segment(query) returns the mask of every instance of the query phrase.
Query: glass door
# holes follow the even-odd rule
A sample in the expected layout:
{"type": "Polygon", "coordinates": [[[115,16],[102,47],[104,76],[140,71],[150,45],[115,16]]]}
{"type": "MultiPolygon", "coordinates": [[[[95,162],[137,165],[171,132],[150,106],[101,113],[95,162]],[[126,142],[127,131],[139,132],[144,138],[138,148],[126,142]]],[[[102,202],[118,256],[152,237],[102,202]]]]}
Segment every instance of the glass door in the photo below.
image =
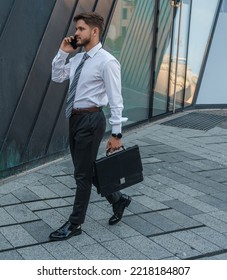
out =
{"type": "Polygon", "coordinates": [[[169,84],[169,88],[168,97],[169,95],[168,104],[168,111],[173,113],[178,109],[184,108],[184,99],[189,98],[185,94],[186,75],[187,65],[187,58],[188,44],[189,30],[190,8],[191,0],[176,0],[171,2],[171,6],[173,18],[172,31],[172,38],[170,66],[169,84]]]}
{"type": "Polygon", "coordinates": [[[175,112],[175,110],[184,107],[185,92],[185,83],[187,59],[187,52],[189,29],[190,10],[191,0],[159,0],[159,14],[157,30],[157,50],[155,60],[155,67],[152,112],[152,116],[155,116],[169,112],[175,112]]]}

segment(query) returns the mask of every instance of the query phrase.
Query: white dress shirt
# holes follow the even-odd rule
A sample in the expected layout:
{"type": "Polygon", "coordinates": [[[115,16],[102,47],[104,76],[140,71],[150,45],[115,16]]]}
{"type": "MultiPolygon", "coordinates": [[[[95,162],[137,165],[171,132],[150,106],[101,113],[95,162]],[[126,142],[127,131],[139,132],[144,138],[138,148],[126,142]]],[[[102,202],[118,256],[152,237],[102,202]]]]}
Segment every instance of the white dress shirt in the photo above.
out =
{"type": "MultiPolygon", "coordinates": [[[[121,133],[122,123],[128,120],[122,117],[123,103],[121,92],[121,81],[120,64],[116,58],[102,48],[102,44],[100,43],[86,53],[90,56],[84,63],[77,86],[73,108],[84,108],[105,106],[109,103],[111,114],[109,121],[112,128],[112,133],[121,133]]],[[[52,80],[56,82],[62,82],[70,78],[70,84],[71,84],[76,70],[84,54],[85,53],[79,53],[72,57],[66,65],[66,60],[69,54],[60,49],[52,62],[52,80]]]]}

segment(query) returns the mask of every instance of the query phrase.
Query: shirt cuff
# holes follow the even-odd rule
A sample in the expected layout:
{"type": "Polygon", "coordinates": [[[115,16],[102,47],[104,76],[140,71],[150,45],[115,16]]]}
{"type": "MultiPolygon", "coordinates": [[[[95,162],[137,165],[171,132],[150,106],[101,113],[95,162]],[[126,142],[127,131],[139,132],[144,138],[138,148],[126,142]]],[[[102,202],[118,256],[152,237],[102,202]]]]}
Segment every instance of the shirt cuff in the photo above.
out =
{"type": "Polygon", "coordinates": [[[121,123],[119,124],[112,125],[112,133],[116,134],[121,133],[122,125],[121,123]]]}

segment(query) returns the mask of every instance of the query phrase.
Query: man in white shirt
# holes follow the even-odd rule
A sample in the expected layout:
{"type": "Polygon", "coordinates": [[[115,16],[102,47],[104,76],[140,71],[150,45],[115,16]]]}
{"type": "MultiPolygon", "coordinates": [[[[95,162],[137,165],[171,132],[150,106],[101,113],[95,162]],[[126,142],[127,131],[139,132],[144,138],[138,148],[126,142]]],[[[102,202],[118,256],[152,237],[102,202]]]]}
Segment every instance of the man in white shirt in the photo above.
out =
{"type": "MultiPolygon", "coordinates": [[[[75,34],[76,46],[84,48],[85,53],[78,53],[66,63],[66,60],[69,54],[76,51],[72,46],[73,36],[64,38],[57,54],[52,63],[52,80],[56,82],[62,82],[68,78],[70,81],[66,111],[66,115],[69,119],[69,141],[71,154],[75,170],[74,175],[77,185],[75,199],[72,213],[66,223],[60,228],[49,235],[50,240],[64,240],[82,233],[81,226],[84,222],[91,192],[93,171],[93,162],[95,161],[101,141],[104,135],[106,127],[106,120],[102,108],[109,103],[111,114],[109,121],[112,128],[112,134],[107,142],[106,149],[112,152],[118,150],[122,145],[121,136],[122,122],[127,120],[127,118],[122,118],[123,102],[121,92],[121,81],[120,64],[112,55],[103,49],[100,40],[104,27],[104,19],[99,15],[95,13],[83,13],[76,16],[74,19],[76,29],[75,34]]],[[[121,220],[124,210],[131,202],[131,198],[119,191],[105,197],[113,206],[113,215],[109,220],[110,225],[116,224],[121,220]]]]}

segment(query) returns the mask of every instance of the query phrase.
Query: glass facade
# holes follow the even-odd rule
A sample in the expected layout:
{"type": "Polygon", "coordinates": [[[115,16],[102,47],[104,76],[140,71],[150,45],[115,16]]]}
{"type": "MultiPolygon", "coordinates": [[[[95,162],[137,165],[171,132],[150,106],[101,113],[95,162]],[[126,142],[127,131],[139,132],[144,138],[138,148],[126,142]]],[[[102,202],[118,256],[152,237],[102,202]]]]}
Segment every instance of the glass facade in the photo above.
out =
{"type": "Polygon", "coordinates": [[[154,7],[155,1],[146,0],[140,1],[118,1],[109,29],[105,42],[104,48],[113,54],[121,62],[122,76],[122,92],[124,100],[124,113],[129,119],[128,124],[136,123],[143,120],[148,119],[149,105],[151,62],[152,53],[151,51],[154,22],[154,7]]]}
{"type": "Polygon", "coordinates": [[[217,13],[220,0],[177,0],[173,1],[169,0],[119,0],[110,24],[104,47],[120,60],[122,67],[122,82],[125,107],[124,113],[129,117],[129,122],[125,125],[136,123],[157,116],[190,106],[193,104],[196,89],[202,65],[203,65],[213,26],[217,13]]]}
{"type": "MultiPolygon", "coordinates": [[[[122,91],[125,108],[123,114],[130,120],[123,125],[132,126],[167,113],[173,113],[186,107],[196,104],[197,100],[204,104],[208,99],[206,94],[210,92],[205,86],[212,80],[211,75],[207,70],[207,64],[211,70],[216,64],[212,62],[212,57],[217,57],[214,51],[218,50],[220,62],[225,63],[221,56],[226,53],[226,46],[222,44],[222,48],[213,43],[225,40],[221,32],[226,29],[226,13],[227,7],[226,0],[90,0],[38,0],[0,0],[0,112],[4,119],[0,126],[0,177],[12,174],[17,167],[41,161],[67,151],[68,145],[68,123],[64,116],[65,104],[65,98],[68,87],[67,83],[57,85],[51,81],[51,62],[57,51],[62,40],[65,36],[73,34],[74,28],[73,17],[79,12],[95,11],[101,14],[105,19],[106,23],[104,35],[102,41],[104,48],[115,56],[121,62],[122,76],[122,91]],[[218,39],[213,40],[215,27],[218,20],[218,27],[215,32],[218,39]],[[202,93],[198,92],[199,87],[203,89],[202,93]]],[[[223,85],[225,69],[225,64],[218,63],[216,74],[220,82],[213,91],[223,85]],[[223,75],[217,74],[221,71],[223,75]]],[[[226,90],[219,100],[225,100],[226,90]]],[[[109,118],[109,110],[105,109],[105,114],[109,118]]]]}
{"type": "Polygon", "coordinates": [[[196,90],[199,78],[202,74],[201,69],[205,61],[212,31],[218,8],[220,1],[218,0],[209,0],[209,3],[205,0],[193,0],[192,3],[190,30],[189,44],[188,51],[187,63],[186,90],[191,99],[185,101],[185,106],[188,106],[192,104],[196,90]]]}

